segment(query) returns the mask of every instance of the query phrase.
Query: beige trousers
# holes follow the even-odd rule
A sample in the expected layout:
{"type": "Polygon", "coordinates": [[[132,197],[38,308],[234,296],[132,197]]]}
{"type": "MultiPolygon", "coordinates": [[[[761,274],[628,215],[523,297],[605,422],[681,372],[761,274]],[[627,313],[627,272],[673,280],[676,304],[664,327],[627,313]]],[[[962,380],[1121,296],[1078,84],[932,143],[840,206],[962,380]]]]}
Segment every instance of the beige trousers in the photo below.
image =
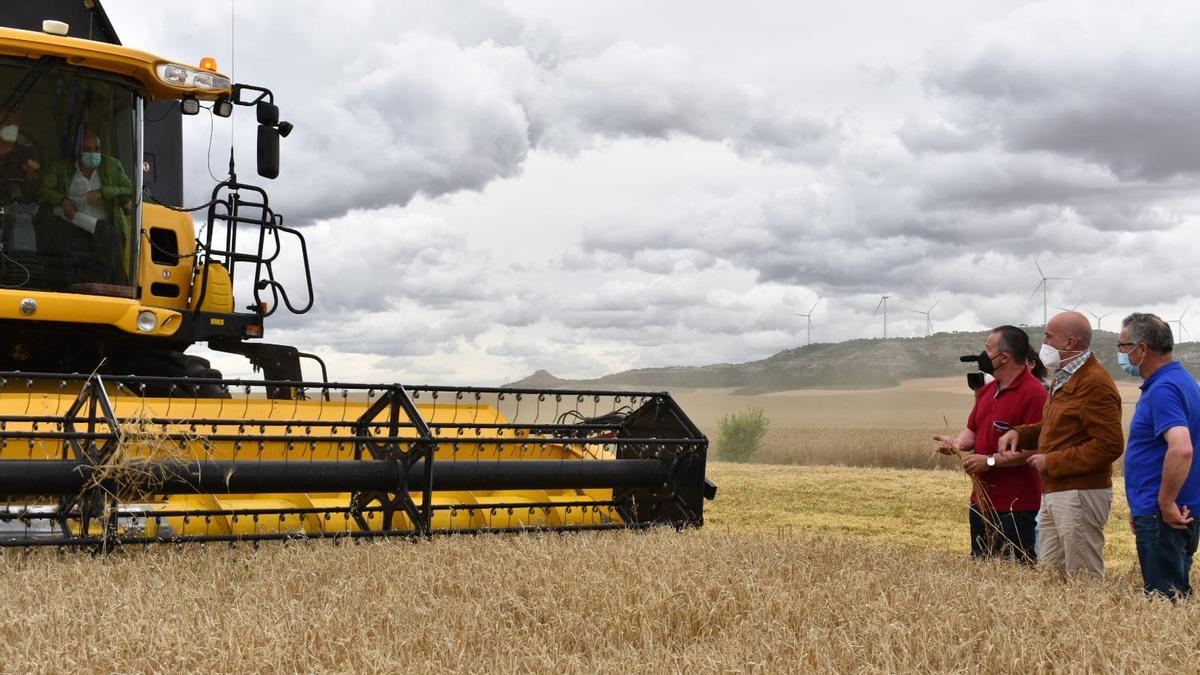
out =
{"type": "Polygon", "coordinates": [[[1099,489],[1071,490],[1043,494],[1041,508],[1039,512],[1039,563],[1063,570],[1069,574],[1084,570],[1100,577],[1104,576],[1103,550],[1104,546],[1104,528],[1109,517],[1112,499],[1112,488],[1099,489]]]}

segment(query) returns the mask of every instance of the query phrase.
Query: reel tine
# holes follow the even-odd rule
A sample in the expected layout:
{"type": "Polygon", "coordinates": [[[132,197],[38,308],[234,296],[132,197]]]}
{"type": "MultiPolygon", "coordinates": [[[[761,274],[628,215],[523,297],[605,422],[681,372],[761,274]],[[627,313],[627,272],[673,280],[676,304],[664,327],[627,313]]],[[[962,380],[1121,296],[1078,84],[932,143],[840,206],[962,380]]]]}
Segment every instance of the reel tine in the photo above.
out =
{"type": "Polygon", "coordinates": [[[26,407],[24,412],[24,416],[28,416],[30,411],[33,395],[32,387],[33,387],[33,379],[26,379],[26,407]]]}

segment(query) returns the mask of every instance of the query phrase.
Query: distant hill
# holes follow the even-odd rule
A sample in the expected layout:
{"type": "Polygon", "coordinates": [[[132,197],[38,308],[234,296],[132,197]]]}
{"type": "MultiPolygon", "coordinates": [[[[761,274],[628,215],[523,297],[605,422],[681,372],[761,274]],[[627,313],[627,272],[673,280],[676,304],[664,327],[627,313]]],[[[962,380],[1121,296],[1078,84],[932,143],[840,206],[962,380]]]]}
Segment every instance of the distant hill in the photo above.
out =
{"type": "MultiPolygon", "coordinates": [[[[718,364],[689,367],[678,366],[629,370],[592,379],[572,380],[558,378],[543,369],[509,385],[548,388],[596,387],[605,388],[624,386],[644,388],[731,388],[744,395],[805,388],[859,388],[893,386],[906,379],[964,374],[977,369],[974,363],[960,363],[958,356],[979,353],[988,335],[987,331],[944,333],[916,338],[861,339],[837,343],[819,343],[782,351],[765,359],[738,364],[718,364]]],[[[1117,334],[1099,330],[1093,337],[1093,349],[1113,376],[1128,377],[1117,370],[1115,355],[1117,334]]],[[[1175,356],[1195,375],[1200,375],[1200,342],[1176,345],[1175,356]]],[[[1043,334],[1041,327],[1025,327],[1036,350],[1042,344],[1043,334]]]]}

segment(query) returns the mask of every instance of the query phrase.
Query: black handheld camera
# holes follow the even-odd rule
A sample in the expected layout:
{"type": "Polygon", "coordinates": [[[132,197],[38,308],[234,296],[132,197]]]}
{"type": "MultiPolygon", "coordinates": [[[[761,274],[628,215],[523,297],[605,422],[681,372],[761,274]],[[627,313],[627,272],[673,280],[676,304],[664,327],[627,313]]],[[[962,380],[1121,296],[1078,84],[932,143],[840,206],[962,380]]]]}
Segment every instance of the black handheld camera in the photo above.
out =
{"type": "MultiPolygon", "coordinates": [[[[973,391],[977,391],[983,387],[986,383],[985,373],[978,371],[966,374],[968,387],[973,391]]],[[[969,363],[977,363],[981,360],[979,355],[964,355],[959,357],[960,362],[969,363]]]]}

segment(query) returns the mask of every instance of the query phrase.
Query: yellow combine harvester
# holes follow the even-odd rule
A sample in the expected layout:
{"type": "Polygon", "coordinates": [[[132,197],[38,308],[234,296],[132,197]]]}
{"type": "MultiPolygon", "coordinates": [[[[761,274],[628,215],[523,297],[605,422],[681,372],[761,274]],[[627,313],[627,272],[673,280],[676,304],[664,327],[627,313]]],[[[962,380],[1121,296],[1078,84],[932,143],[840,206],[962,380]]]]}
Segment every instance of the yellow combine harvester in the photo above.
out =
{"type": "Polygon", "coordinates": [[[704,501],[716,493],[704,476],[707,441],[667,393],[329,383],[320,358],[262,341],[264,320],[280,307],[301,315],[312,306],[312,284],[302,231],[285,226],[261,188],[238,181],[231,156],[229,177],[215,186],[211,200],[197,209],[182,209],[181,119],[205,109],[225,118],[238,106],[255,107],[258,123],[258,174],[269,179],[278,175],[279,140],[290,132],[267,88],[231,82],[208,58],[196,68],[122,46],[97,1],[10,2],[0,16],[0,102],[0,405],[0,545],[108,548],[124,543],[258,540],[297,537],[364,537],[452,532],[702,525],[704,501]],[[262,381],[226,380],[203,359],[184,353],[194,343],[247,357],[264,376],[262,381]],[[307,287],[304,303],[295,302],[275,274],[284,264],[300,271],[307,287]],[[301,357],[320,364],[321,381],[304,381],[301,357]],[[199,241],[189,211],[205,211],[204,239],[199,241]]]}

